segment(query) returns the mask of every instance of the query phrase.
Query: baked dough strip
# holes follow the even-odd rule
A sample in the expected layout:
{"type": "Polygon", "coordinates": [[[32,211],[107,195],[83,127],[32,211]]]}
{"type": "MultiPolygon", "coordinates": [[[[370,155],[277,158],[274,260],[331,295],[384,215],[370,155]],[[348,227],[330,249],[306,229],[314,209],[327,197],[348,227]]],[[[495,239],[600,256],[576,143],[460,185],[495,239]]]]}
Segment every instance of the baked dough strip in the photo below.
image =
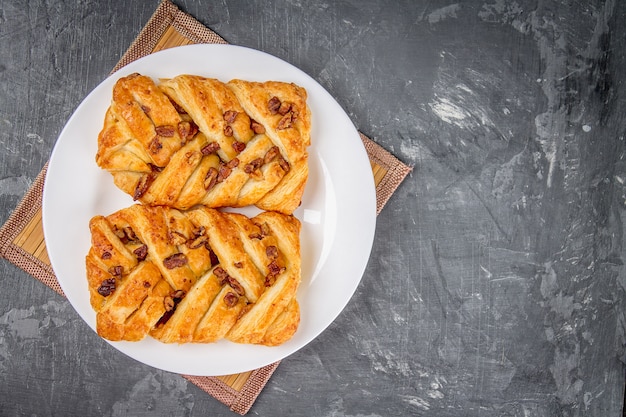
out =
{"type": "Polygon", "coordinates": [[[96,313],[96,331],[107,340],[140,340],[149,335],[165,343],[207,343],[225,339],[238,343],[248,343],[274,346],[289,340],[298,328],[300,317],[296,294],[301,278],[300,243],[300,223],[295,217],[275,212],[264,212],[252,218],[237,213],[223,212],[203,206],[186,211],[165,207],[136,204],[107,216],[94,216],[90,222],[92,245],[86,258],[86,264],[91,304],[96,313]]]}

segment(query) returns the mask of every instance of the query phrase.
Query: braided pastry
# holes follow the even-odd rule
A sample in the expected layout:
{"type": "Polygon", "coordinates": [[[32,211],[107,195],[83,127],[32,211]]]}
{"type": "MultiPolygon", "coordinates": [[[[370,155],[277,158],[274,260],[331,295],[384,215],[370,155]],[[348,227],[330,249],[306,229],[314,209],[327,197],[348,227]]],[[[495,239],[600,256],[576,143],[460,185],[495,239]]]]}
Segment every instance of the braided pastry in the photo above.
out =
{"type": "Polygon", "coordinates": [[[185,210],[199,204],[210,207],[241,207],[254,204],[261,209],[290,214],[299,206],[308,176],[307,148],[310,144],[310,111],[306,103],[307,93],[305,89],[292,83],[269,81],[263,83],[235,80],[224,83],[218,80],[191,75],[180,75],[171,79],[161,80],[159,86],[148,76],[133,74],[118,80],[113,89],[112,102],[106,113],[103,127],[98,138],[97,164],[112,173],[116,185],[136,200],[148,205],[163,205],[185,210]]]}
{"type": "Polygon", "coordinates": [[[94,216],[90,222],[92,245],[86,257],[86,263],[91,305],[96,312],[96,329],[99,335],[109,340],[138,341],[149,335],[165,343],[214,342],[223,338],[235,342],[274,346],[289,340],[298,328],[300,317],[299,306],[295,296],[301,277],[299,234],[301,224],[295,217],[275,212],[263,212],[252,219],[237,213],[221,212],[215,209],[199,207],[184,212],[171,208],[136,204],[107,216],[94,216]]]}

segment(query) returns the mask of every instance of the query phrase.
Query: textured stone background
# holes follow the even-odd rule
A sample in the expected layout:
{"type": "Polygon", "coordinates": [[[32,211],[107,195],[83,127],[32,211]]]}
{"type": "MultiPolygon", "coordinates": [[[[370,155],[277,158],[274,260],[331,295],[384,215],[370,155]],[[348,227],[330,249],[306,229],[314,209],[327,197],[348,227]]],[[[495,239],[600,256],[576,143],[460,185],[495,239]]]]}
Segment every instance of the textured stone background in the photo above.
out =
{"type": "MultiPolygon", "coordinates": [[[[379,216],[372,258],[354,297],[336,321],[314,342],[283,361],[249,414],[253,415],[378,416],[403,415],[454,416],[622,416],[624,390],[625,330],[624,219],[626,200],[625,130],[626,2],[617,0],[475,1],[293,1],[175,0],[176,4],[231,42],[269,52],[301,68],[328,89],[360,129],[414,169],[379,216]]],[[[155,10],[159,1],[0,1],[0,221],[4,223],[49,157],[57,136],[78,104],[109,72],[155,10]]],[[[145,367],[110,348],[81,321],[68,302],[6,261],[0,261],[0,415],[204,416],[233,414],[228,409],[177,375],[145,367]]]]}

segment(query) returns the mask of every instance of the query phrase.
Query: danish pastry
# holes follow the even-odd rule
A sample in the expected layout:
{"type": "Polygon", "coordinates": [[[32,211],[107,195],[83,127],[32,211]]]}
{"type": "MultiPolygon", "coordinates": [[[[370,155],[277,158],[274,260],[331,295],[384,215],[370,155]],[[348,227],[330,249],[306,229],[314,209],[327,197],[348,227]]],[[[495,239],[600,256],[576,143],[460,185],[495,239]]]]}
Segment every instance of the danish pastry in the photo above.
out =
{"type": "Polygon", "coordinates": [[[137,73],[118,79],[113,89],[112,101],[105,115],[103,127],[98,137],[97,164],[111,173],[117,186],[137,201],[151,205],[163,205],[185,210],[197,205],[216,208],[255,205],[261,209],[290,214],[299,206],[308,176],[307,148],[310,144],[311,117],[305,89],[295,84],[275,81],[254,82],[235,79],[225,83],[218,80],[192,75],[180,75],[170,79],[160,80],[158,85],[149,77],[137,73]]]}
{"type": "Polygon", "coordinates": [[[96,329],[99,335],[109,340],[139,341],[148,335],[165,343],[207,343],[225,339],[235,342],[273,346],[281,344],[290,339],[298,328],[300,315],[296,294],[301,277],[300,245],[299,241],[300,223],[295,217],[275,212],[263,212],[252,218],[205,207],[198,207],[184,212],[172,208],[136,204],[107,216],[95,216],[90,220],[91,246],[86,258],[86,265],[91,305],[96,313],[96,329]]]}

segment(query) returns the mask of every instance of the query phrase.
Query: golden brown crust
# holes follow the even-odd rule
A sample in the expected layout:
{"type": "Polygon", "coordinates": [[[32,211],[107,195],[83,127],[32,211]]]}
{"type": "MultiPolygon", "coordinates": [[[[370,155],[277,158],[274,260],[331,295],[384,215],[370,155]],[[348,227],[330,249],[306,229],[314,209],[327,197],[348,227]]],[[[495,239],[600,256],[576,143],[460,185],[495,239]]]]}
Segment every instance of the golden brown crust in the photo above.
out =
{"type": "Polygon", "coordinates": [[[225,338],[238,343],[252,343],[274,346],[289,340],[297,330],[300,318],[296,295],[300,280],[300,222],[293,216],[268,211],[250,219],[241,214],[223,212],[201,206],[185,212],[160,206],[134,205],[107,216],[95,216],[90,222],[92,245],[86,258],[87,276],[92,306],[96,312],[97,333],[110,340],[142,340],[147,334],[166,343],[212,342],[225,338]]]}
{"type": "Polygon", "coordinates": [[[235,80],[225,83],[218,80],[192,75],[181,75],[155,83],[148,77],[136,73],[117,81],[113,90],[113,100],[105,116],[103,128],[99,135],[96,162],[102,168],[110,171],[117,186],[138,201],[151,205],[165,205],[180,209],[187,209],[199,204],[211,207],[241,207],[254,204],[260,208],[290,214],[299,206],[308,176],[307,149],[310,144],[311,117],[305,89],[292,83],[269,81],[263,83],[235,80]]]}

